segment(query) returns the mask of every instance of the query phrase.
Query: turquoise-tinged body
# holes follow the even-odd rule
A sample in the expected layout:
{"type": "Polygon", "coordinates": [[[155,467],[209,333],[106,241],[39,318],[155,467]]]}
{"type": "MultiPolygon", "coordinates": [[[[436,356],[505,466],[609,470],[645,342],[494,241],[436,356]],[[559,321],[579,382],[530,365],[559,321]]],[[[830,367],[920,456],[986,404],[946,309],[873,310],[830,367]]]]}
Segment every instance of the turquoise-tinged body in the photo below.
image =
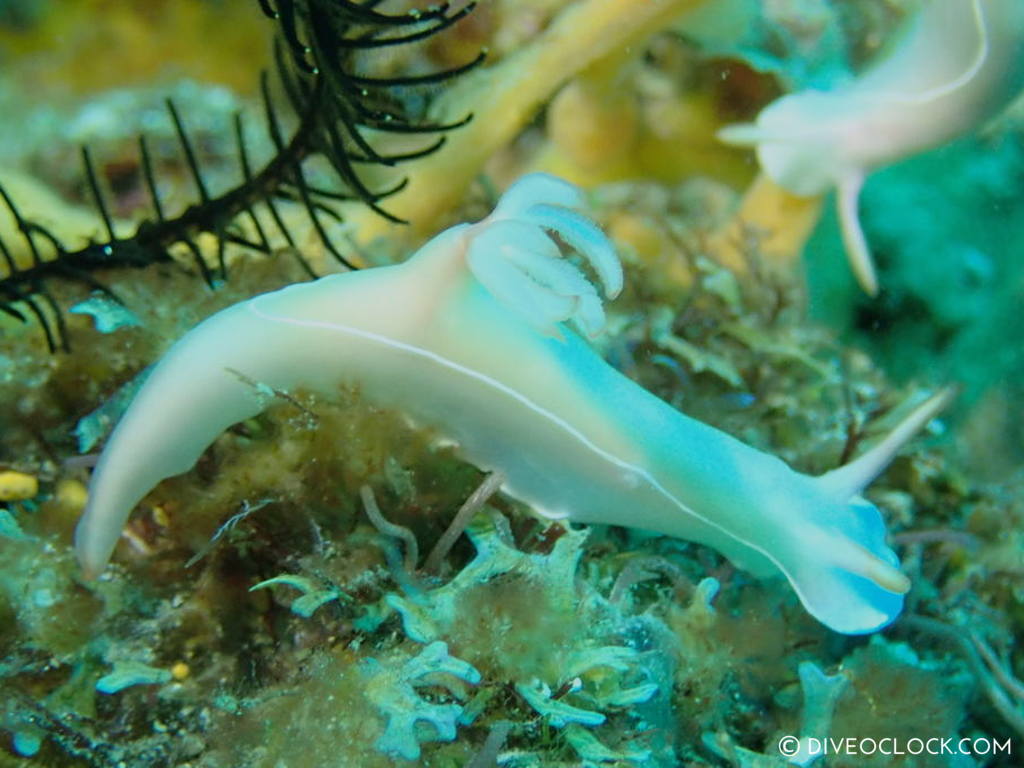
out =
{"type": "MultiPolygon", "coordinates": [[[[341,384],[356,384],[368,400],[403,412],[456,441],[467,461],[505,474],[504,490],[546,515],[647,529],[708,544],[757,575],[786,574],[810,613],[840,632],[868,632],[888,623],[899,612],[907,585],[885,540],[879,511],[855,495],[878,468],[811,478],[721,432],[681,414],[608,365],[575,333],[552,319],[523,315],[551,305],[576,314],[581,301],[556,302],[568,284],[591,296],[575,279],[559,282],[500,238],[511,218],[513,232],[532,219],[534,196],[544,205],[544,225],[581,246],[608,285],[617,281],[602,235],[581,216],[543,201],[570,188],[550,177],[530,176],[517,183],[490,219],[443,232],[403,265],[332,276],[251,299],[211,317],[180,340],[154,370],[111,437],[96,470],[76,543],[83,566],[93,574],[104,568],[130,509],[161,479],[188,470],[221,430],[262,410],[267,402],[252,382],[283,390],[301,387],[332,393],[341,384]],[[524,290],[498,300],[486,286],[495,279],[491,258],[526,264],[524,290]]],[[[592,312],[577,323],[604,319],[592,312]]]]}

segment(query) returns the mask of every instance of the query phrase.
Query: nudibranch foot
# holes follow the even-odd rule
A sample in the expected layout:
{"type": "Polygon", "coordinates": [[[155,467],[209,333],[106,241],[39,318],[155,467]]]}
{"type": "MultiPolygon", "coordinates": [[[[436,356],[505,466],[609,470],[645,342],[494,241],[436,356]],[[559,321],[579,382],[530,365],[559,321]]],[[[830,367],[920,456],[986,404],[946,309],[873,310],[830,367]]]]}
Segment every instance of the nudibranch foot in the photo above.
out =
{"type": "Polygon", "coordinates": [[[886,532],[884,523],[878,509],[867,501],[858,498],[834,510],[823,512],[831,535],[819,538],[813,528],[801,541],[801,548],[788,566],[787,574],[806,609],[817,619],[836,631],[848,634],[862,634],[875,631],[889,624],[902,610],[904,596],[910,586],[908,578],[898,570],[898,559],[885,542],[886,532]],[[817,547],[826,548],[827,555],[816,554],[817,547]]]}
{"type": "Polygon", "coordinates": [[[622,271],[610,241],[581,213],[582,195],[572,185],[538,173],[514,183],[486,220],[443,231],[403,264],[334,275],[252,298],[210,317],[180,339],[152,371],[110,437],[93,474],[87,506],[76,532],[76,551],[85,573],[94,576],[106,566],[131,509],[162,479],[188,470],[222,430],[263,410],[268,404],[253,381],[276,392],[304,388],[330,395],[342,385],[356,385],[371,404],[399,410],[451,440],[466,460],[503,476],[502,490],[546,516],[647,529],[708,544],[757,575],[785,574],[810,613],[839,632],[873,632],[897,616],[907,584],[886,541],[879,510],[858,496],[900,445],[936,411],[936,401],[918,411],[881,444],[847,466],[816,479],[797,472],[779,460],[680,413],[614,369],[562,321],[569,320],[591,335],[603,328],[604,312],[598,290],[579,268],[563,257],[558,242],[579,252],[608,297],[622,289],[622,271]]]}

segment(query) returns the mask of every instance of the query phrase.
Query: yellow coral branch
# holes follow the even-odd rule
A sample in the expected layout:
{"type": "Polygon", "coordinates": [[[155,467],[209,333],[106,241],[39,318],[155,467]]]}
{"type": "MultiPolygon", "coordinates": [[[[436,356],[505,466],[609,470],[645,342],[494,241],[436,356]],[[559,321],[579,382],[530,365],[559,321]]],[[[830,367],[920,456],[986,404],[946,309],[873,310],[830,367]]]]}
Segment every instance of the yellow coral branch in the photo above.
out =
{"type": "Polygon", "coordinates": [[[765,175],[760,173],[746,191],[735,215],[708,239],[709,254],[725,267],[738,274],[744,274],[750,267],[749,256],[757,255],[765,265],[778,270],[792,269],[799,260],[806,242],[820,217],[822,196],[800,197],[788,192],[765,175]],[[756,244],[756,254],[750,252],[756,244]]]}
{"type": "MultiPolygon", "coordinates": [[[[33,177],[14,169],[0,168],[0,181],[17,206],[22,217],[43,226],[70,248],[84,247],[91,239],[99,239],[102,235],[102,222],[93,210],[72,205],[65,201],[50,188],[33,177]]],[[[14,218],[6,207],[0,204],[0,236],[20,270],[32,265],[32,256],[23,235],[18,229],[14,218]]],[[[52,249],[43,238],[36,236],[44,259],[52,258],[52,249]]],[[[0,277],[6,274],[7,265],[3,263],[0,267],[0,277]]]]}
{"type": "MultiPolygon", "coordinates": [[[[448,119],[472,112],[473,122],[451,134],[445,147],[412,167],[408,187],[387,201],[389,211],[413,222],[413,234],[423,234],[436,228],[438,217],[458,204],[475,175],[494,152],[511,141],[565,82],[595,62],[624,47],[638,43],[689,10],[703,5],[707,0],[581,0],[565,9],[533,42],[492,67],[477,70],[455,84],[439,98],[435,111],[448,119]]],[[[350,219],[358,240],[365,242],[388,230],[389,224],[371,211],[354,210],[350,219]]]]}

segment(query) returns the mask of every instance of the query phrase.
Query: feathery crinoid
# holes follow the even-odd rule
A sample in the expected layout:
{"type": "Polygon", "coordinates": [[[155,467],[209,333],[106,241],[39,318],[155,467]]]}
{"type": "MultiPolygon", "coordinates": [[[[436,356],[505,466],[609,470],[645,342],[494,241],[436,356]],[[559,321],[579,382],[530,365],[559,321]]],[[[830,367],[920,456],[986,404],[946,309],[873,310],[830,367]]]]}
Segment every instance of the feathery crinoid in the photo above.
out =
{"type": "Polygon", "coordinates": [[[296,239],[280,204],[299,203],[326,251],[347,269],[357,268],[329,237],[325,220],[341,218],[336,203],[348,200],[360,201],[388,220],[403,223],[383,207],[384,198],[402,188],[405,182],[378,190],[364,180],[366,167],[394,165],[428,155],[445,143],[443,133],[467,122],[469,114],[449,123],[432,122],[420,116],[430,89],[480,64],[483,53],[459,67],[424,74],[375,76],[376,58],[386,60],[384,52],[429,39],[471,13],[475,2],[454,9],[447,3],[400,13],[381,13],[379,0],[258,0],[259,9],[277,25],[274,68],[292,116],[290,133],[267,72],[260,73],[263,119],[274,152],[259,168],[251,161],[242,115],[235,115],[234,128],[240,180],[222,193],[211,193],[181,112],[171,100],[166,103],[181,152],[195,187],[194,202],[176,214],[169,214],[159,192],[153,159],[145,136],[138,137],[140,174],[150,200],[146,218],[125,233],[114,222],[88,147],[81,151],[84,178],[103,233],[81,247],[70,247],[48,227],[25,214],[0,182],[0,216],[9,215],[20,243],[0,241],[0,312],[22,321],[37,320],[52,351],[69,349],[62,309],[48,287],[54,280],[75,283],[121,303],[118,295],[101,280],[101,272],[121,268],[139,268],[172,260],[171,250],[184,251],[209,287],[227,277],[226,249],[236,247],[267,253],[287,247],[310,278],[317,274],[296,247],[296,239]],[[380,153],[373,146],[372,133],[427,134],[422,144],[402,153],[380,153]],[[313,181],[306,161],[317,156],[325,160],[334,182],[313,181]],[[200,246],[200,236],[215,243],[215,258],[200,246]]]}

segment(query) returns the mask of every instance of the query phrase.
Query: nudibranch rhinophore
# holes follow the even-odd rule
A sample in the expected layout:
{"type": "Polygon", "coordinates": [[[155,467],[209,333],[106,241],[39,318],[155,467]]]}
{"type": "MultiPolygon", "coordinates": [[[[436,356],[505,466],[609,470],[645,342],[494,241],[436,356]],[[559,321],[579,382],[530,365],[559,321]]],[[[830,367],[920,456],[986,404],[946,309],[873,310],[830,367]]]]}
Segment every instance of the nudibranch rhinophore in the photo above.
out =
{"type": "Polygon", "coordinates": [[[607,364],[568,324],[593,337],[602,331],[606,318],[599,292],[581,270],[563,257],[550,232],[582,256],[609,298],[619,293],[624,279],[617,255],[602,231],[581,212],[583,197],[575,187],[550,175],[532,174],[510,186],[490,216],[474,225],[458,225],[436,236],[403,264],[335,275],[255,297],[215,314],[182,337],[154,368],[109,439],[93,474],[87,506],[76,532],[76,552],[86,574],[96,575],[105,567],[130,511],[157,482],[190,469],[219,432],[262,411],[267,403],[254,382],[282,391],[300,387],[331,393],[342,383],[355,383],[370,402],[400,410],[456,441],[464,457],[484,470],[504,473],[503,490],[546,516],[642,528],[708,544],[759,576],[784,573],[811,614],[838,632],[873,632],[897,616],[909,584],[886,540],[879,510],[858,495],[905,441],[942,406],[942,397],[932,397],[879,445],[851,463],[819,477],[804,476],[777,459],[678,412],[607,364]]]}
{"type": "Polygon", "coordinates": [[[728,126],[719,132],[720,139],[731,144],[756,147],[761,168],[775,182],[795,195],[814,196],[836,187],[838,213],[845,249],[859,283],[872,296],[877,292],[877,279],[858,215],[858,198],[867,172],[947,142],[974,129],[1006,107],[1024,87],[1024,2],[1020,0],[927,0],[891,53],[850,83],[829,91],[809,90],[783,96],[762,110],[754,123],[728,126]]]}

